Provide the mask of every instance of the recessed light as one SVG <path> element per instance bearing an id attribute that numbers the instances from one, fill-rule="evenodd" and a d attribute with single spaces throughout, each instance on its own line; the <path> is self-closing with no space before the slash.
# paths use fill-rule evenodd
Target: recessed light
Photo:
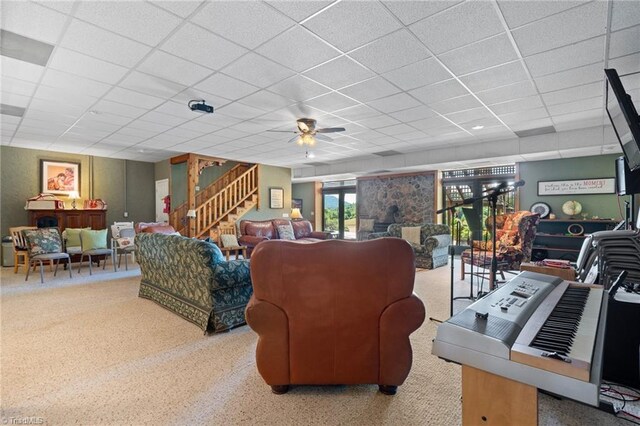
<path id="1" fill-rule="evenodd" d="M 478 125 L 473 127 L 472 126 L 472 130 L 480 130 L 484 128 L 484 126 L 482 125 Z"/>

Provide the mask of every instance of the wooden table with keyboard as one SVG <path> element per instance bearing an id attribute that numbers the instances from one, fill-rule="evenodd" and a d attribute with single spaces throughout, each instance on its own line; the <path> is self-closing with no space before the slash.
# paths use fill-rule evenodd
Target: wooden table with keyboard
<path id="1" fill-rule="evenodd" d="M 600 286 L 586 285 L 547 275 L 526 271 L 474 303 L 439 326 L 433 344 L 432 353 L 443 359 L 462 364 L 463 424 L 504 424 L 537 425 L 537 388 L 595 406 L 599 405 L 602 358 L 607 305 L 604 291 Z"/>

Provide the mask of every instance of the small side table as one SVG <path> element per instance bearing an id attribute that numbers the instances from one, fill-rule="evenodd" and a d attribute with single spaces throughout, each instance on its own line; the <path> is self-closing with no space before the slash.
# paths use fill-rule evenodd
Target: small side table
<path id="1" fill-rule="evenodd" d="M 230 259 L 230 255 L 233 251 L 233 253 L 236 257 L 238 260 L 238 256 L 242 255 L 243 259 L 247 259 L 247 246 L 233 246 L 231 247 L 220 247 L 220 249 L 225 256 L 226 256 L 226 260 L 229 261 Z"/>
<path id="2" fill-rule="evenodd" d="M 535 272 L 548 275 L 556 276 L 568 281 L 576 281 L 576 270 L 573 268 L 561 268 L 545 266 L 540 266 L 533 263 L 522 263 L 520 266 L 520 271 L 528 271 Z"/>

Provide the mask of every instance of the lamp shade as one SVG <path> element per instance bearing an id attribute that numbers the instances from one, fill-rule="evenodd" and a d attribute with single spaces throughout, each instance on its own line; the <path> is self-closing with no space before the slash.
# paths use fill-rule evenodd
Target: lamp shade
<path id="1" fill-rule="evenodd" d="M 196 210 L 190 210 L 192 209 L 188 210 L 187 214 L 186 216 L 190 218 L 195 218 L 196 216 Z"/>
<path id="2" fill-rule="evenodd" d="M 71 191 L 68 196 L 70 200 L 71 199 L 74 200 L 74 199 L 78 199 L 79 197 L 78 191 Z"/>
<path id="3" fill-rule="evenodd" d="M 290 216 L 293 219 L 299 219 L 303 218 L 299 208 L 292 208 L 292 210 Z"/>

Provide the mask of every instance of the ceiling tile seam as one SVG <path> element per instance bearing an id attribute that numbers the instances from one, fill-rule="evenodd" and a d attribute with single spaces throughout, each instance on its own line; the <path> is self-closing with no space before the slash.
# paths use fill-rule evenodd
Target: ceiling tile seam
<path id="1" fill-rule="evenodd" d="M 55 54 L 58 49 L 58 45 L 63 38 L 72 20 L 71 16 L 67 15 L 62 29 L 58 37 L 47 62 L 47 65 L 43 67 L 43 70 L 36 84 L 36 86 L 25 107 L 25 112 L 18 122 L 14 131 L 9 141 L 8 146 L 11 146 L 14 138 L 21 126 L 24 119 L 24 114 L 26 114 L 34 98 L 34 96 L 38 89 L 47 72 L 51 59 Z M 72 7 L 72 13 L 77 9 L 78 5 L 76 2 Z"/>
<path id="2" fill-rule="evenodd" d="M 332 3 L 326 6 L 308 17 L 304 19 L 297 24 L 302 25 L 312 19 L 334 6 L 341 2 L 343 0 L 337 0 Z"/>
<path id="3" fill-rule="evenodd" d="M 439 57 L 417 36 L 412 29 L 407 27 L 410 35 L 420 44 L 424 46 L 424 47 L 438 64 L 448 73 L 483 106 L 502 124 L 509 130 L 513 132 L 513 130 L 508 126 L 491 110 L 473 93 L 467 85 L 465 85 L 455 73 L 441 61 Z M 470 135 L 476 137 L 471 132 L 454 122 L 431 107 L 427 105 L 425 105 L 435 113 Z M 384 8 L 402 25 L 402 21 L 390 10 L 386 4 L 381 3 Z M 418 99 L 410 93 L 404 92 L 409 96 L 419 102 L 425 104 L 419 99 Z M 453 7 L 465 4 L 461 3 Z"/>
<path id="4" fill-rule="evenodd" d="M 608 68 L 610 48 L 611 34 L 612 15 L 613 5 L 613 1 L 608 1 L 605 28 L 606 28 L 605 35 L 605 39 L 603 55 L 604 59 L 604 69 Z M 603 133 L 602 144 L 604 147 L 604 126 L 606 121 L 606 117 L 608 117 L 606 109 L 607 103 L 607 86 L 606 79 L 603 79 L 603 104 L 602 108 L 604 112 L 602 120 L 603 129 Z"/>
<path id="5" fill-rule="evenodd" d="M 546 112 L 548 117 L 551 118 L 551 115 L 545 101 L 539 88 L 530 71 L 528 66 L 525 61 L 514 37 L 498 4 L 497 0 L 490 0 L 502 25 L 506 32 L 506 34 L 519 59 L 520 62 L 530 82 L 533 86 Z"/>
<path id="6" fill-rule="evenodd" d="M 93 104 L 85 111 L 90 111 L 111 92 L 117 87 L 127 90 L 131 90 L 119 86 L 122 82 L 134 72 L 141 72 L 136 69 L 152 55 L 157 51 L 161 49 L 158 48 L 178 31 L 183 28 L 191 17 L 200 12 L 200 10 L 207 4 L 204 2 L 197 7 L 171 31 L 154 47 L 141 58 L 138 62 L 128 69 L 118 81 Z M 150 110 L 147 110 L 139 116 L 133 118 L 118 129 L 102 138 L 90 146 L 84 149 L 89 149 L 103 141 L 103 140 L 112 136 L 138 119 Z M 151 110 L 154 111 L 161 106 L 165 105 L 169 100 L 163 102 Z M 74 9 L 73 14 L 75 15 L 78 3 L 74 3 Z M 205 78 L 208 78 L 216 72 L 214 71 Z M 85 152 L 82 149 L 80 152 Z M 121 152 L 121 150 L 115 152 Z"/>

